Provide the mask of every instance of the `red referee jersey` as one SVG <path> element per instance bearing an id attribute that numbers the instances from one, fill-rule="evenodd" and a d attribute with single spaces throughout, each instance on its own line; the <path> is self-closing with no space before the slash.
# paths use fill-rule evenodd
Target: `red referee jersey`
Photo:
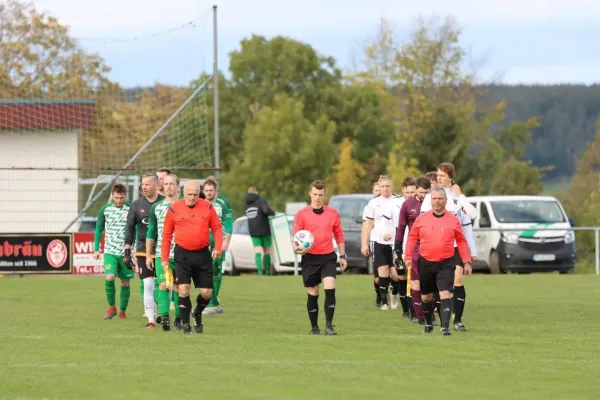
<path id="1" fill-rule="evenodd" d="M 431 211 L 418 215 L 408 236 L 408 241 L 404 254 L 412 256 L 417 242 L 420 242 L 419 253 L 422 257 L 429 261 L 437 262 L 451 258 L 454 254 L 454 242 L 456 241 L 461 259 L 465 263 L 470 262 L 471 258 L 466 239 L 465 239 L 460 221 L 451 213 L 446 210 L 442 216 L 437 216 Z"/>
<path id="2" fill-rule="evenodd" d="M 334 208 L 324 205 L 322 214 L 316 214 L 311 206 L 304 207 L 297 212 L 294 219 L 294 235 L 301 230 L 306 230 L 312 233 L 314 238 L 314 245 L 309 249 L 308 254 L 319 255 L 332 253 L 335 251 L 333 241 L 334 236 L 338 245 L 344 242 L 344 236 L 338 211 Z"/>
<path id="3" fill-rule="evenodd" d="M 167 211 L 163 229 L 161 255 L 162 261 L 168 264 L 171 242 L 174 234 L 175 236 L 175 243 L 179 246 L 189 251 L 199 250 L 209 246 L 209 228 L 213 235 L 215 240 L 215 244 L 214 248 L 220 251 L 222 247 L 223 237 L 221 224 L 214 208 L 210 202 L 199 198 L 193 208 L 186 205 L 185 200 L 181 199 L 171 204 Z"/>

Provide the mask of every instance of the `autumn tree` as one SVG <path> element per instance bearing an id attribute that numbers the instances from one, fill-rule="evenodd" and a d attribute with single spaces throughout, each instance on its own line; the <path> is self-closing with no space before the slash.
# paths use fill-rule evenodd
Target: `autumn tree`
<path id="1" fill-rule="evenodd" d="M 37 98 L 86 99 L 92 97 L 94 92 L 100 88 L 106 89 L 113 86 L 106 76 L 110 69 L 98 55 L 85 53 L 70 35 L 69 28 L 59 23 L 56 18 L 37 11 L 32 3 L 15 0 L 9 0 L 0 5 L 0 98 Z"/>
<path id="2" fill-rule="evenodd" d="M 365 169 L 362 164 L 355 160 L 353 156 L 353 145 L 351 140 L 347 137 L 342 140 L 342 142 L 339 148 L 339 154 L 337 163 L 333 167 L 332 175 L 330 180 L 331 184 L 331 188 L 330 192 L 334 194 L 345 194 L 355 192 L 360 186 L 361 181 L 365 175 Z"/>
<path id="3" fill-rule="evenodd" d="M 333 140 L 336 128 L 335 124 L 324 115 L 314 123 L 305 117 L 304 106 L 300 100 L 279 93 L 273 100 L 272 106 L 261 107 L 246 126 L 244 132 L 243 150 L 244 156 L 235 160 L 228 171 L 222 175 L 223 186 L 227 188 L 228 193 L 236 193 L 230 199 L 236 211 L 242 211 L 243 195 L 250 186 L 257 187 L 273 206 L 281 210 L 287 201 L 299 201 L 307 197 L 308 184 L 313 180 L 319 179 L 328 180 L 336 152 Z"/>

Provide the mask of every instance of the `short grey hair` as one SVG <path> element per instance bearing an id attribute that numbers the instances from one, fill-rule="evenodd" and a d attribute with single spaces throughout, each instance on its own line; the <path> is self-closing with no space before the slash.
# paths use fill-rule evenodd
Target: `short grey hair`
<path id="1" fill-rule="evenodd" d="M 440 193 L 446 201 L 447 199 L 447 194 L 444 188 L 438 187 L 431 189 L 431 193 L 436 192 Z"/>

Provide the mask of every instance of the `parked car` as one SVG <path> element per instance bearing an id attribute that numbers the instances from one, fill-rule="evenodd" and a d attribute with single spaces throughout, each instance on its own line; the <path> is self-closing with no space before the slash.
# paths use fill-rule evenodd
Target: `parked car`
<path id="1" fill-rule="evenodd" d="M 362 255 L 361 250 L 362 214 L 365 207 L 374 196 L 371 194 L 346 194 L 342 195 L 334 195 L 329 200 L 328 205 L 337 209 L 340 215 L 344 232 L 348 267 L 358 272 L 371 273 L 373 272 L 372 258 Z"/>
<path id="2" fill-rule="evenodd" d="M 562 205 L 556 198 L 547 196 L 477 196 L 467 198 L 477 209 L 478 215 L 474 221 L 474 233 L 478 254 L 474 269 L 488 269 L 493 274 L 510 272 L 541 272 L 560 271 L 560 273 L 572 273 L 575 267 L 576 253 L 574 232 L 568 229 L 573 225 L 573 221 L 567 215 Z"/>
<path id="3" fill-rule="evenodd" d="M 225 256 L 225 260 L 223 264 L 223 272 L 232 275 L 239 275 L 241 271 L 256 272 L 254 247 L 249 234 L 247 217 L 243 216 L 236 219 L 233 224 L 233 231 L 229 246 Z M 281 263 L 274 248 L 271 254 L 272 264 L 272 274 L 290 273 L 294 273 L 294 266 L 293 262 Z M 290 242 L 292 239 L 293 223 L 294 215 L 287 215 L 287 218 L 290 230 Z M 339 262 L 339 253 L 334 242 L 335 251 L 338 255 L 338 264 Z M 296 260 L 299 264 L 300 257 L 296 255 Z M 275 246 L 274 242 L 271 246 Z"/>

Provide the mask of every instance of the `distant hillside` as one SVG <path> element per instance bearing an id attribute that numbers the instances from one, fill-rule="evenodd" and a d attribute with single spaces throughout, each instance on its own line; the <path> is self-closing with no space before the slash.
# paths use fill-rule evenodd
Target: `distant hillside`
<path id="1" fill-rule="evenodd" d="M 513 86 L 493 85 L 486 87 L 487 92 L 485 96 L 486 100 L 496 102 L 502 99 L 506 100 L 507 123 L 516 120 L 522 120 L 531 117 L 541 117 L 541 126 L 533 132 L 533 143 L 528 147 L 527 156 L 537 166 L 555 165 L 555 169 L 545 175 L 545 180 L 557 180 L 575 174 L 577 158 L 582 154 L 587 142 L 594 138 L 596 121 L 600 118 L 600 85 L 589 86 L 577 85 L 529 86 Z"/>

